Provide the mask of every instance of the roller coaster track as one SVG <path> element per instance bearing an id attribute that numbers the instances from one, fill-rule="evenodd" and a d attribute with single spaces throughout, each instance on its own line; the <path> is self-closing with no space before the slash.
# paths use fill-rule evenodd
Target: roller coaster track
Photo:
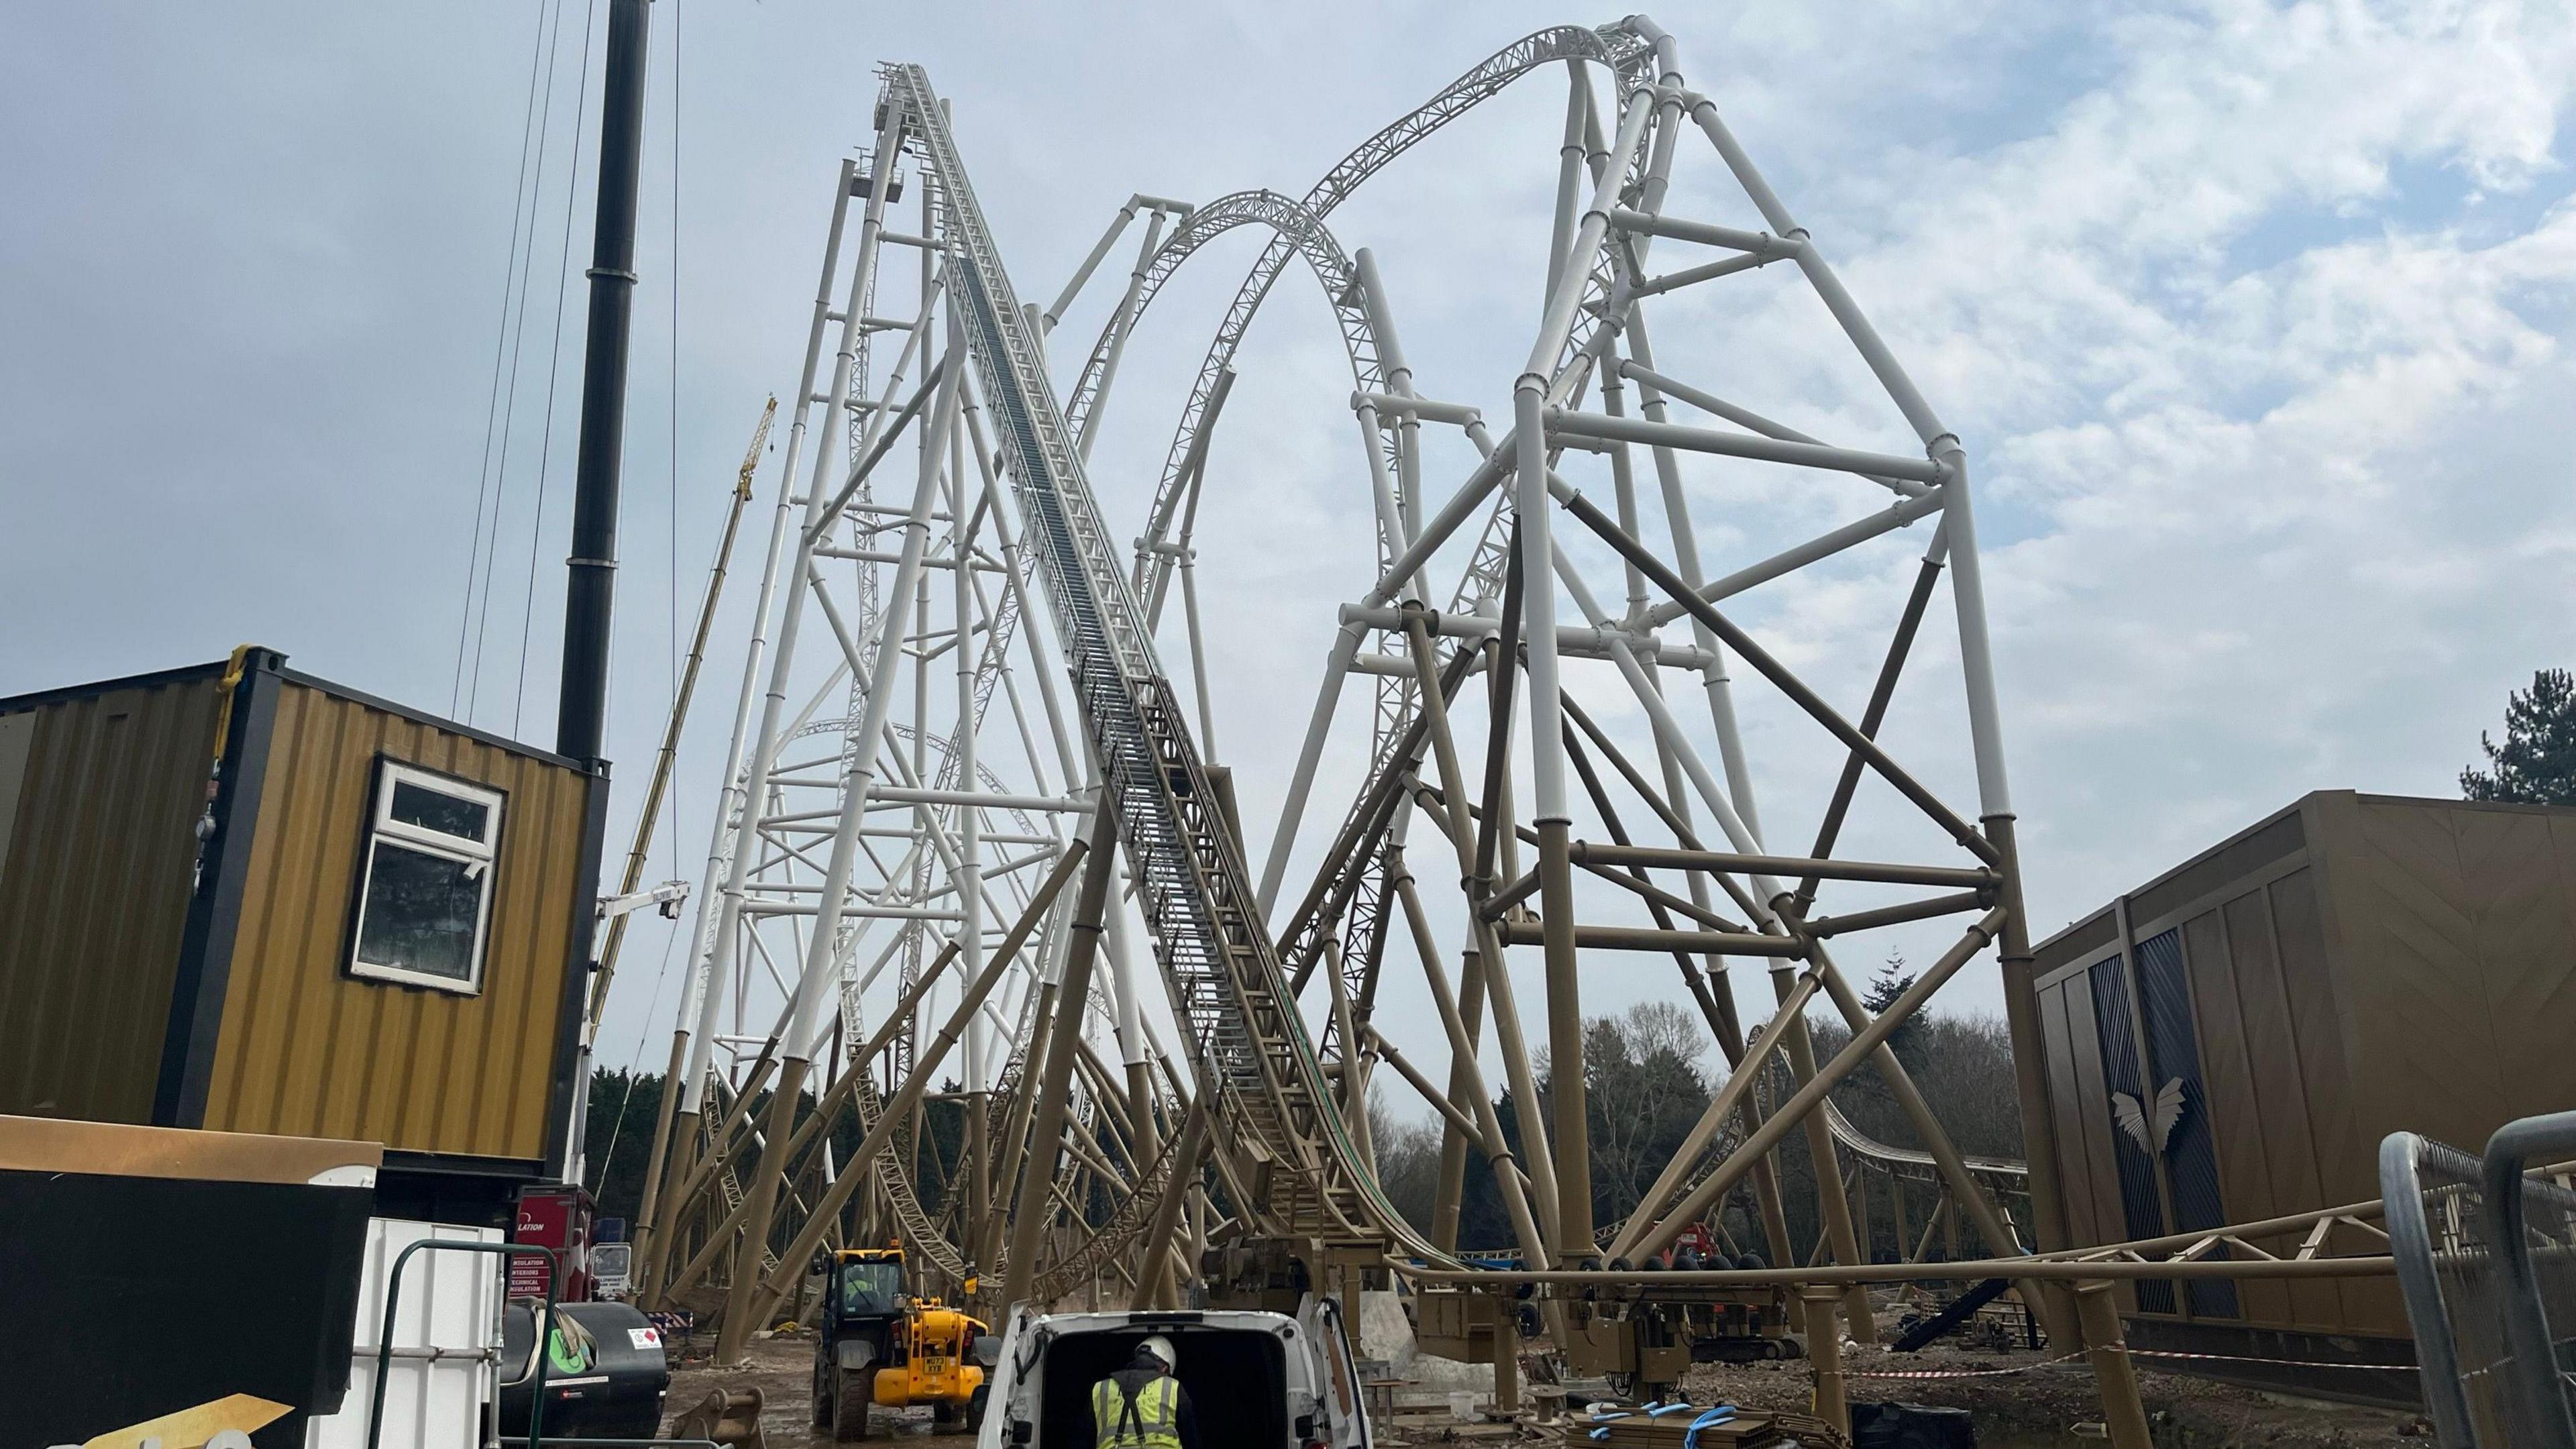
<path id="1" fill-rule="evenodd" d="M 1218 817 L 1199 753 L 1152 647 L 1150 626 L 1136 598 L 1147 573 L 1141 552 L 1132 580 L 1118 566 L 1074 440 L 1097 404 L 1109 340 L 1094 348 L 1067 408 L 1059 406 L 1040 349 L 1000 260 L 925 72 L 915 65 L 885 69 L 887 100 L 903 109 L 907 141 L 937 180 L 938 215 L 974 363 L 1046 585 L 1085 726 L 1117 816 L 1168 993 L 1183 1023 L 1199 1091 L 1249 1158 L 1253 1218 L 1272 1230 L 1375 1239 L 1423 1261 L 1446 1262 L 1388 1203 L 1347 1131 L 1256 899 L 1240 847 Z M 1640 36 L 1615 26 L 1544 30 L 1492 55 L 1422 106 L 1361 144 L 1298 202 L 1271 192 L 1241 192 L 1190 216 L 1151 262 L 1145 282 L 1153 290 L 1208 239 L 1242 224 L 1268 225 L 1274 236 L 1238 293 L 1201 369 L 1157 492 L 1149 535 L 1167 526 L 1207 403 L 1259 307 L 1291 256 L 1305 255 L 1333 305 L 1360 390 L 1383 388 L 1378 348 L 1348 260 L 1321 219 L 1389 161 L 1529 72 L 1555 61 L 1597 62 L 1614 70 L 1624 90 L 1641 82 L 1652 52 Z M 1392 765 L 1386 757 L 1409 705 L 1381 700 L 1377 775 Z M 1610 251 L 1590 260 L 1593 293 L 1607 293 L 1614 279 Z M 1308 931 L 1330 926 L 1309 913 Z"/>
<path id="2" fill-rule="evenodd" d="M 1189 459 L 1204 447 L 1214 395 L 1263 301 L 1291 258 L 1303 254 L 1321 286 L 1343 338 L 1357 394 L 1388 390 L 1379 342 L 1348 257 L 1325 225 L 1326 215 L 1398 156 L 1532 71 L 1557 61 L 1596 62 L 1614 71 L 1622 92 L 1647 79 L 1653 52 L 1625 23 L 1601 28 L 1556 27 L 1527 36 L 1481 61 L 1414 110 L 1360 143 L 1298 201 L 1268 190 L 1235 192 L 1188 214 L 1145 267 L 1128 331 L 1178 267 L 1211 240 L 1243 225 L 1267 225 L 1274 235 L 1238 291 L 1204 359 L 1171 447 L 1146 528 L 1138 540 L 1132 583 L 1148 599 L 1161 592 L 1150 571 L 1169 564 L 1169 553 L 1157 549 L 1172 525 Z M 1347 994 L 1365 1010 L 1383 927 L 1383 829 L 1363 829 L 1357 819 L 1376 779 L 1419 762 L 1394 758 L 1414 704 L 1409 680 L 1380 676 L 1370 775 L 1353 801 L 1344 833 L 1358 832 L 1368 864 L 1338 875 L 1345 891 L 1328 903 L 1314 897 L 1295 917 L 1281 952 L 1301 986 L 1326 940 L 1340 930 Z M 1510 508 L 1499 498 L 1449 608 L 1467 614 L 1491 606 L 1500 591 Z M 1070 426 L 1079 434 L 1097 406 L 1118 337 L 1114 319 L 1094 343 L 1065 407 Z M 1613 284 L 1612 255 L 1606 248 L 1596 259 L 1587 302 L 1600 301 Z M 1328 1059 L 1348 1054 L 1336 1018 L 1326 1018 L 1319 1054 Z M 1393 430 L 1381 430 L 1371 440 L 1390 476 L 1397 468 Z M 1569 356 L 1589 345 L 1597 314 L 1588 308 L 1568 347 Z M 1392 563 L 1398 541 L 1380 534 L 1379 567 Z"/>
<path id="3" fill-rule="evenodd" d="M 1234 1142 L 1263 1164 L 1253 1177 L 1265 1190 L 1246 1208 L 1274 1230 L 1381 1239 L 1444 1263 L 1386 1201 L 1343 1125 L 1255 904 L 1249 875 L 1226 823 L 1095 500 L 1028 318 L 1017 301 L 925 71 L 903 64 L 884 69 L 886 99 L 901 112 L 908 138 L 937 177 L 941 235 L 975 370 L 1038 558 L 1083 721 L 1137 886 L 1167 990 L 1185 1030 L 1198 1090 Z"/>
<path id="4" fill-rule="evenodd" d="M 1890 1165 L 1899 1165 L 1937 1173 L 1937 1160 L 1928 1152 L 1894 1146 L 1860 1131 L 1828 1097 L 1822 1105 L 1829 1129 L 1837 1144 L 1856 1155 Z M 2027 1180 L 2027 1163 L 2017 1159 L 1965 1155 L 1964 1161 L 1971 1172 L 1985 1177 Z"/>

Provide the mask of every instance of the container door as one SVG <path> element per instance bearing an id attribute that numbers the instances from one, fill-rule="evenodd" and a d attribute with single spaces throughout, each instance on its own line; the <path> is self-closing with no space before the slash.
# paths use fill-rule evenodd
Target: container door
<path id="1" fill-rule="evenodd" d="M 1322 1421 L 1315 1426 L 1319 1440 L 1335 1449 L 1367 1449 L 1371 1441 L 1364 1408 L 1363 1391 L 1339 1303 L 1322 1295 L 1310 1295 L 1298 1318 L 1313 1366 Z"/>

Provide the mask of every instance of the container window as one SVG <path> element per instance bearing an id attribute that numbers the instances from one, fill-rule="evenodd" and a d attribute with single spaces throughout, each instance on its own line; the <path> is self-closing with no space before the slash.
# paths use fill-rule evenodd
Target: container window
<path id="1" fill-rule="evenodd" d="M 388 761 L 381 767 L 364 855 L 350 970 L 353 975 L 470 994 L 480 990 L 503 796 L 498 792 Z"/>

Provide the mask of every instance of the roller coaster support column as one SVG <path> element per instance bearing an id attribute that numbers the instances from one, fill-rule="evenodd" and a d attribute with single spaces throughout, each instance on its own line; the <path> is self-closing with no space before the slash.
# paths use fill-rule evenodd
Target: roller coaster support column
<path id="1" fill-rule="evenodd" d="M 781 1066 L 771 1103 L 767 1142 L 747 1190 L 742 1247 L 719 1337 L 717 1363 L 739 1362 L 752 1327 L 750 1313 L 788 1141 L 792 1135 L 823 999 L 839 983 L 838 935 L 860 849 L 860 834 L 880 757 L 875 750 L 865 750 L 842 785 L 840 809 L 805 961 L 781 1040 Z M 949 432 L 956 426 L 965 358 L 952 311 L 951 345 L 939 375 L 939 397 L 929 429 L 886 609 L 878 616 L 865 706 L 855 738 L 873 743 L 887 729 L 904 652 L 903 602 L 911 599 L 921 580 Z M 810 564 L 812 541 L 827 532 L 832 520 L 828 512 L 807 527 L 799 565 Z M 745 839 L 737 849 L 737 866 L 752 853 L 752 822 L 745 821 Z M 763 742 L 774 762 L 775 742 Z M 891 443 L 891 428 L 879 441 Z"/>
<path id="2" fill-rule="evenodd" d="M 723 794 L 715 818 L 691 936 L 692 955 L 648 1166 L 637 1237 L 638 1280 L 647 1303 L 658 1293 L 669 1248 L 669 1224 L 682 1205 L 676 1193 L 663 1193 L 663 1183 L 685 1181 L 693 1165 L 701 1114 L 706 1052 L 696 1044 L 711 1040 L 719 996 L 710 986 L 711 929 L 720 917 L 730 821 L 751 796 L 741 777 L 768 638 L 783 547 L 793 525 L 793 494 L 808 430 L 807 415 L 831 310 L 831 288 L 844 231 L 855 165 L 844 159 L 834 189 L 835 199 L 781 471 L 778 495 L 723 774 Z M 854 324 L 844 319 L 845 349 Z M 847 377 L 841 376 L 838 389 L 846 401 Z"/>
<path id="3" fill-rule="evenodd" d="M 1114 1035 L 1120 1049 L 1127 1096 L 1128 1119 L 1137 1162 L 1148 1165 L 1158 1157 L 1163 1141 L 1147 1039 L 1143 1029 L 1134 953 L 1119 912 L 1112 909 L 1106 921 L 1112 983 L 1115 994 Z M 1152 1301 L 1139 1306 L 1178 1306 L 1178 1284 L 1168 1247 L 1171 1240 L 1169 1228 L 1159 1235 L 1149 1234 L 1143 1260 L 1147 1270 L 1137 1286 L 1139 1295 L 1152 1294 Z M 1173 1193 L 1177 1195 L 1179 1160 L 1175 1161 Z"/>
<path id="4" fill-rule="evenodd" d="M 1998 854 L 2002 903 L 2007 911 L 1999 953 L 2014 1060 L 2034 1229 L 2042 1252 L 2069 1247 L 2046 1082 L 2032 952 L 2019 870 L 2014 815 L 2008 791 L 1966 461 L 1957 439 L 1945 434 L 1933 441 L 1934 455 L 1948 475 L 1943 485 L 1945 526 L 1952 557 L 1952 580 L 1980 792 L 1980 826 Z M 2054 1341 L 2071 1347 L 2077 1340 L 2065 1335 L 2072 1317 L 2063 1292 L 2042 1294 L 2042 1324 Z"/>
<path id="5" fill-rule="evenodd" d="M 1193 1102 L 1181 1126 L 1163 1196 L 1158 1202 L 1144 1241 L 1155 1270 L 1140 1277 L 1130 1304 L 1131 1312 L 1155 1308 L 1177 1309 L 1182 1306 L 1171 1268 L 1171 1246 L 1179 1232 L 1182 1212 L 1197 1176 L 1206 1139 L 1207 1119 L 1203 1103 Z"/>
<path id="6" fill-rule="evenodd" d="M 1559 1263 L 1577 1266 L 1594 1255 L 1581 1004 L 1570 861 L 1570 817 L 1565 785 L 1547 442 L 1544 421 L 1550 378 L 1569 337 L 1589 273 L 1568 265 L 1550 295 L 1536 343 L 1515 386 L 1516 496 L 1528 661 L 1528 707 L 1548 1004 L 1552 1123 L 1550 1147 L 1557 1188 L 1556 1253 Z M 1591 257 L 1601 245 L 1629 165 L 1643 139 L 1655 105 L 1651 91 L 1631 97 L 1611 160 L 1567 255 Z"/>
<path id="7" fill-rule="evenodd" d="M 874 1158 L 888 1147 L 898 1126 L 908 1121 L 940 1067 L 973 1018 L 980 1012 L 1018 951 L 1047 914 L 1072 872 L 1085 858 L 1085 841 L 1071 841 L 1049 876 L 989 958 L 984 974 L 965 988 L 958 1005 L 933 1039 L 917 1048 L 914 1066 L 894 1100 L 887 1104 L 877 1124 L 850 1155 L 838 1178 L 812 1207 L 802 1230 L 780 1257 L 776 1275 L 761 1286 L 759 1298 L 763 1311 L 754 1321 L 772 1311 L 802 1282 L 806 1264 L 859 1186 L 874 1180 Z M 742 1276 L 757 1279 L 758 1267 L 756 1258 L 743 1271 Z"/>
<path id="8" fill-rule="evenodd" d="M 2109 1280 L 2082 1280 L 2074 1287 L 2088 1354 L 2095 1375 L 2109 1436 L 2115 1449 L 2154 1449 L 2131 1359 L 2123 1339 L 2115 1286 Z"/>
<path id="9" fill-rule="evenodd" d="M 1103 923 L 1118 845 L 1116 813 L 1105 793 L 1094 819 L 1090 851 L 1080 889 L 1043 1066 L 1043 1080 L 1037 1091 L 1030 1142 L 1014 1207 L 1003 1302 L 1014 1306 L 1028 1300 L 1037 1280 L 1037 1257 L 1063 1135 L 1072 1068 L 1081 1044 L 1084 1012 L 1099 952 Z"/>
<path id="10" fill-rule="evenodd" d="M 892 170 L 891 162 L 881 162 L 873 175 L 849 288 L 823 426 L 827 446 L 817 447 L 814 469 L 807 482 L 806 509 L 778 627 L 779 635 L 751 757 L 743 773 L 732 846 L 722 891 L 702 908 L 716 911 L 714 928 L 704 936 L 708 990 L 683 1087 L 682 1124 L 694 1127 L 708 1073 L 715 1013 L 721 995 L 712 984 L 726 981 L 733 962 L 747 878 L 758 851 L 757 819 L 781 744 L 791 670 L 813 556 L 825 517 L 826 487 L 846 417 L 860 325 L 870 293 Z M 901 116 L 890 110 L 877 138 L 876 156 L 890 159 L 900 138 Z M 682 1195 L 666 1194 L 664 1213 L 677 1213 Z"/>
<path id="11" fill-rule="evenodd" d="M 1825 1421 L 1838 1435 L 1849 1436 L 1850 1428 L 1846 1398 L 1846 1384 L 1841 1353 L 1841 1330 L 1836 1320 L 1836 1308 L 1843 1291 L 1830 1284 L 1804 1284 L 1799 1288 L 1807 1325 L 1807 1355 L 1813 1367 L 1814 1386 L 1813 1416 Z"/>
<path id="12" fill-rule="evenodd" d="M 1835 1260 L 1845 1264 L 1859 1264 L 1868 1261 L 1861 1253 L 1828 1124 L 1819 1110 L 1801 1113 L 1801 1121 L 1814 1170 L 1819 1208 Z M 1802 1008 L 1786 1024 L 1786 1057 L 1794 1083 L 1805 1088 L 1816 1076 L 1812 1041 Z M 1858 1343 L 1876 1343 L 1874 1319 L 1865 1285 L 1853 1284 L 1842 1290 L 1851 1334 Z M 1785 1006 L 1796 987 L 1799 976 L 1783 962 L 1774 962 L 1770 975 L 1777 999 Z M 1810 1333 L 1815 1333 L 1813 1303 L 1809 1303 Z"/>
<path id="13" fill-rule="evenodd" d="M 1990 1195 L 1976 1182 L 1961 1153 L 1893 1052 L 1883 1047 L 1871 1057 L 1871 1063 L 1916 1132 L 1953 1197 L 1968 1214 L 1992 1257 L 2010 1257 L 2025 1250 Z M 1869 1014 L 1819 943 L 1811 947 L 1821 984 L 1848 1026 L 1856 1032 L 1868 1024 Z M 2026 1300 L 2039 1305 L 2050 1293 L 2063 1291 L 2040 1279 L 2018 1281 Z"/>

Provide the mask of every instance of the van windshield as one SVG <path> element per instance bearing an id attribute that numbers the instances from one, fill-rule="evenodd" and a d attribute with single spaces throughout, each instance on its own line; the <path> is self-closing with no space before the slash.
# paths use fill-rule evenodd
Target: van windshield
<path id="1" fill-rule="evenodd" d="M 896 1298 L 903 1292 L 903 1269 L 900 1263 L 849 1263 L 841 1267 L 840 1310 L 845 1314 L 890 1314 L 897 1310 Z"/>

